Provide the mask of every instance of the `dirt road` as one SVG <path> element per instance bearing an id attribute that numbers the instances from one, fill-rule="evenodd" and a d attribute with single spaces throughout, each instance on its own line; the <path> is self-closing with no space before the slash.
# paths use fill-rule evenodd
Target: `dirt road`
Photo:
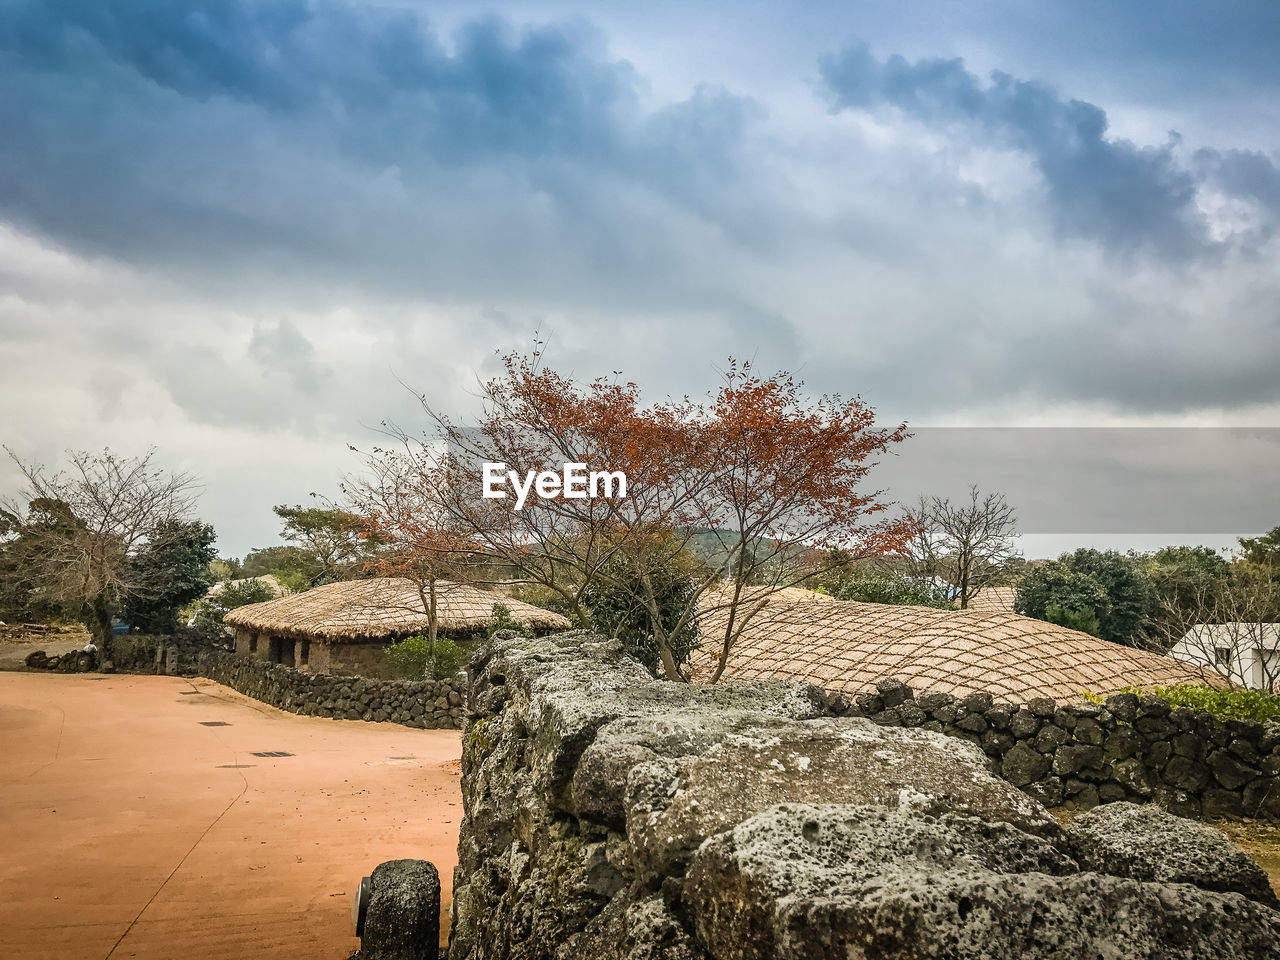
<path id="1" fill-rule="evenodd" d="M 423 731 L 392 725 L 298 717 L 278 711 L 208 681 L 161 677 L 0 673 L 0 955 L 10 960 L 223 960 L 341 960 L 356 947 L 348 915 L 357 880 L 383 860 L 404 857 L 429 859 L 440 869 L 447 901 L 461 810 L 458 780 L 459 735 L 452 731 Z"/>

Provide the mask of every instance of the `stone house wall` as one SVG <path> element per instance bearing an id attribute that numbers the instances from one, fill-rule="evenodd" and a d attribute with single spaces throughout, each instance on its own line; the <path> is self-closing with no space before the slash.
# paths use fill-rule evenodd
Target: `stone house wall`
<path id="1" fill-rule="evenodd" d="M 1224 720 L 1182 707 L 1173 710 L 1161 697 L 1118 694 L 1100 704 L 1061 705 L 1050 699 L 1034 699 L 1024 705 L 997 704 L 989 694 L 977 693 L 960 698 L 937 692 L 917 692 L 898 680 L 881 682 L 876 693 L 860 695 L 854 702 L 833 696 L 831 710 L 834 715 L 862 715 L 879 724 L 937 731 L 975 743 L 997 764 L 1002 776 L 1049 807 L 1066 804 L 1085 809 L 1110 801 L 1156 802 L 1181 816 L 1207 819 L 1244 816 L 1280 819 L 1280 724 Z"/>
<path id="2" fill-rule="evenodd" d="M 1216 830 L 1163 812 L 1155 805 L 1107 804 L 1061 824 L 1035 799 L 995 774 L 981 748 L 938 731 L 904 727 L 901 709 L 894 725 L 832 712 L 831 697 L 819 688 L 793 681 L 760 681 L 704 687 L 656 681 L 616 643 L 581 632 L 535 641 L 499 633 L 469 664 L 462 764 L 463 817 L 453 888 L 450 960 L 763 960 L 844 956 L 907 960 L 981 960 L 1016 956 L 1052 960 L 1121 956 L 1141 960 L 1271 960 L 1280 955 L 1280 905 L 1261 868 Z M 1131 721 L 1098 722 L 1100 715 L 1073 715 L 1074 722 L 1164 736 L 1159 708 L 1139 704 Z M 986 716 L 994 704 L 974 702 L 955 721 Z M 1060 719 L 1041 703 L 1035 736 Z M 915 702 L 906 695 L 877 714 Z"/>
<path id="3" fill-rule="evenodd" d="M 306 672 L 289 667 L 218 651 L 205 651 L 200 655 L 197 670 L 202 675 L 275 707 L 300 715 L 372 721 L 389 721 L 426 729 L 459 729 L 464 719 L 461 681 L 407 680 L 386 680 Z"/>

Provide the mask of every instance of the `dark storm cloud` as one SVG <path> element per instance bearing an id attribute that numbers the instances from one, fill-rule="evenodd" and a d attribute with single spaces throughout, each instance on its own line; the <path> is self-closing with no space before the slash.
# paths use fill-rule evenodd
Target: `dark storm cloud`
<path id="1" fill-rule="evenodd" d="M 821 75 L 831 97 L 833 111 L 893 107 L 927 124 L 957 129 L 999 148 L 1015 150 L 1029 157 L 1043 177 L 1055 222 L 1066 234 L 1098 240 L 1115 250 L 1129 251 L 1146 248 L 1180 259 L 1211 252 L 1217 245 L 1197 201 L 1202 180 L 1174 157 L 1179 138 L 1173 132 L 1164 146 L 1143 146 L 1109 136 L 1106 111 L 1091 103 L 1063 97 L 1047 85 L 993 71 L 988 84 L 967 70 L 961 59 L 924 59 L 911 62 L 898 55 L 878 60 L 863 43 L 822 61 Z M 1222 155 L 1209 151 L 1201 165 L 1218 167 L 1218 183 L 1233 194 L 1259 201 L 1270 215 L 1280 209 L 1272 184 L 1280 174 L 1270 159 L 1259 153 Z"/>
<path id="2" fill-rule="evenodd" d="M 39 0 L 0 6 L 0 194 L 0 216 L 75 248 L 206 274 L 235 269 L 240 277 L 303 278 L 318 264 L 327 278 L 406 295 L 467 296 L 488 292 L 499 275 L 508 293 L 539 299 L 572 293 L 577 302 L 670 303 L 672 298 L 710 296 L 705 276 L 686 267 L 677 232 L 696 245 L 695 228 L 756 243 L 770 201 L 735 189 L 744 131 L 763 114 L 753 103 L 712 87 L 697 88 L 686 100 L 645 108 L 643 83 L 629 63 L 610 58 L 592 29 L 577 22 L 517 28 L 497 19 L 474 20 L 443 39 L 421 18 L 404 12 L 336 3 L 154 2 Z"/>

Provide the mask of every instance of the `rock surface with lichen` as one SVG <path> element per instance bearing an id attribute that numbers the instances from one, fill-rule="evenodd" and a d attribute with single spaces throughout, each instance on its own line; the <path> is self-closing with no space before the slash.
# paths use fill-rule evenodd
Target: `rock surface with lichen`
<path id="1" fill-rule="evenodd" d="M 1124 852 L 1111 851 L 1116 832 L 1106 823 L 1063 830 L 1040 804 L 1006 780 L 980 747 L 943 734 L 830 715 L 830 698 L 813 686 L 782 681 L 702 688 L 654 680 L 616 644 L 586 633 L 534 639 L 499 634 L 471 663 L 463 747 L 463 819 L 455 877 L 450 957 L 454 960 L 659 960 L 726 960 L 730 958 L 1026 958 L 1280 957 L 1280 914 L 1230 846 L 1217 845 L 1193 824 L 1153 820 L 1169 869 L 1143 873 Z M 1182 861 L 1201 861 L 1201 870 L 1173 870 Z"/>

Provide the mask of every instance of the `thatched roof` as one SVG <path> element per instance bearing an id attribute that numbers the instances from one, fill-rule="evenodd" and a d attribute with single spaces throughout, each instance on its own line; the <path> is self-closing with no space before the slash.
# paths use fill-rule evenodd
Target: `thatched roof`
<path id="1" fill-rule="evenodd" d="M 843 601 L 824 603 L 785 599 L 769 601 L 750 621 L 730 654 L 723 679 L 789 678 L 807 681 L 850 696 L 872 690 L 878 681 L 891 677 L 902 678 L 918 690 L 931 689 L 957 694 L 987 691 L 1003 701 L 1024 702 L 1037 696 L 1078 702 L 1083 691 L 1105 694 L 1130 686 L 1168 685 L 1206 682 L 1201 671 L 1173 659 L 1107 642 L 1073 630 L 1011 613 L 949 610 Z M 719 649 L 716 626 L 724 627 L 722 611 L 705 610 L 698 624 L 705 640 L 691 660 L 694 681 L 710 679 Z"/>
<path id="2" fill-rule="evenodd" d="M 326 584 L 304 592 L 233 609 L 223 617 L 226 624 L 281 636 L 300 638 L 318 638 L 337 643 L 386 639 L 427 631 L 430 623 L 414 582 L 395 578 L 375 578 Z M 508 608 L 511 618 L 523 626 L 536 629 L 569 629 L 570 621 L 563 616 L 517 600 L 460 583 L 444 582 L 437 583 L 437 625 L 442 632 L 486 628 L 494 625 L 493 606 L 500 603 Z"/>
<path id="3" fill-rule="evenodd" d="M 1015 613 L 1016 587 L 1012 586 L 991 586 L 979 589 L 975 595 L 971 598 L 966 609 L 972 611 Z"/>

